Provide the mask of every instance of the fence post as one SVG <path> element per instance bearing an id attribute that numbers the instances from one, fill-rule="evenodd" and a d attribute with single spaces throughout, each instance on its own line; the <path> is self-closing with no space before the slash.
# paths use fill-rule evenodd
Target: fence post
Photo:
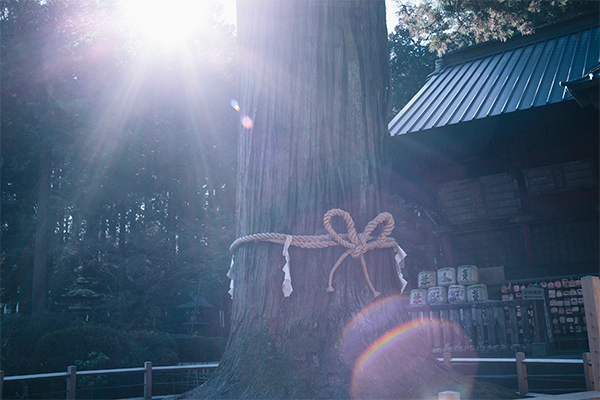
<path id="1" fill-rule="evenodd" d="M 76 398 L 76 386 L 77 382 L 76 373 L 77 369 L 76 366 L 69 366 L 67 370 L 67 371 L 69 375 L 67 378 L 67 382 L 66 399 L 69 400 L 75 400 Z"/>
<path id="2" fill-rule="evenodd" d="M 584 376 L 585 374 L 586 390 L 588 391 L 593 391 L 595 390 L 592 367 L 590 362 L 591 358 L 590 353 L 583 353 L 582 356 L 583 360 Z"/>
<path id="3" fill-rule="evenodd" d="M 438 393 L 438 400 L 460 400 L 460 393 L 458 392 L 448 391 L 444 391 L 446 392 L 442 392 Z"/>
<path id="4" fill-rule="evenodd" d="M 443 355 L 443 361 L 444 365 L 448 367 L 448 368 L 452 368 L 452 365 L 450 361 L 451 359 L 451 353 L 445 352 Z"/>
<path id="5" fill-rule="evenodd" d="M 528 386 L 526 366 L 523 362 L 525 357 L 525 353 L 521 352 L 517 352 L 515 356 L 516 360 L 516 364 L 518 381 L 519 392 L 522 397 L 528 394 Z"/>
<path id="6" fill-rule="evenodd" d="M 592 366 L 592 380 L 597 391 L 600 387 L 600 281 L 599 277 L 588 276 L 581 279 L 584 300 L 588 339 Z"/>
<path id="7" fill-rule="evenodd" d="M 2 400 L 3 396 L 3 389 L 4 375 L 4 371 L 2 370 L 0 370 L 0 400 Z"/>
<path id="8" fill-rule="evenodd" d="M 148 361 L 146 363 L 145 361 L 144 386 L 144 399 L 146 400 L 150 400 L 152 397 L 152 362 Z"/>

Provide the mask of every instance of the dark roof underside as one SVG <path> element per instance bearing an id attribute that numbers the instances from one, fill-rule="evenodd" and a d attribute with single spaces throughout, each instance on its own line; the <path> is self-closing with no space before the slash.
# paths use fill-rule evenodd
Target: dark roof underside
<path id="1" fill-rule="evenodd" d="M 470 121 L 573 99 L 571 94 L 558 83 L 581 78 L 599 63 L 599 29 L 596 21 L 595 26 L 590 26 L 566 33 L 537 40 L 533 35 L 529 44 L 519 41 L 519 45 L 447 65 L 439 74 L 434 75 L 388 125 L 391 135 L 398 135 Z"/>

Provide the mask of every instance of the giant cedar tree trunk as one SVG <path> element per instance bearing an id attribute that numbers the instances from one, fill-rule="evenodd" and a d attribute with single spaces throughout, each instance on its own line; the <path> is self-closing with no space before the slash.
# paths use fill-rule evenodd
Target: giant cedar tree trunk
<path id="1" fill-rule="evenodd" d="M 386 122 L 389 78 L 384 1 L 296 0 L 239 0 L 238 5 L 238 35 L 241 69 L 239 103 L 242 111 L 253 119 L 253 128 L 239 130 L 238 164 L 237 236 L 269 232 L 303 235 L 324 235 L 323 216 L 331 208 L 342 208 L 353 216 L 358 232 L 385 207 L 382 159 L 387 136 Z M 335 274 L 332 294 L 326 291 L 329 271 L 345 249 L 339 247 L 317 250 L 290 248 L 293 293 L 287 299 L 282 293 L 282 245 L 259 242 L 242 245 L 236 252 L 231 336 L 219 369 L 207 384 L 186 395 L 191 398 L 346 398 L 352 397 L 395 398 L 422 397 L 426 392 L 419 391 L 444 374 L 449 385 L 439 390 L 446 390 L 461 379 L 429 357 L 418 336 L 406 341 L 393 357 L 378 362 L 379 368 L 396 373 L 386 375 L 374 370 L 366 377 L 352 371 L 360 354 L 383 333 L 402 324 L 402 316 L 398 306 L 399 279 L 395 273 L 392 249 L 372 250 L 365 256 L 373 285 L 383 294 L 376 300 L 368 287 L 358 261 L 348 257 Z M 376 301 L 376 313 L 358 313 Z M 427 394 L 436 393 L 437 385 L 429 385 Z M 345 233 L 345 226 L 338 222 L 337 233 Z"/>

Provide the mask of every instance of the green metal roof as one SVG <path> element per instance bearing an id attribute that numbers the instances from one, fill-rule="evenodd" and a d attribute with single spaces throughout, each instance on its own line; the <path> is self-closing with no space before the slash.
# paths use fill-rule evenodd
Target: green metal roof
<path id="1" fill-rule="evenodd" d="M 572 99 L 571 93 L 558 83 L 577 79 L 588 74 L 599 62 L 599 28 L 598 13 L 574 18 L 539 29 L 535 35 L 523 36 L 504 42 L 489 42 L 463 49 L 443 57 L 443 67 L 434 73 L 424 86 L 389 124 L 390 133 L 394 136 L 431 129 L 542 106 Z"/>

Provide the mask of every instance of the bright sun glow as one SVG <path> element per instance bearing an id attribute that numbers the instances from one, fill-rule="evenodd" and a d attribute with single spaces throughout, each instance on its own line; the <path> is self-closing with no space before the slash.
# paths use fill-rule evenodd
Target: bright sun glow
<path id="1" fill-rule="evenodd" d="M 202 16 L 206 13 L 210 2 L 205 0 L 171 0 L 167 2 L 160 0 L 124 0 L 123 5 L 123 16 L 131 28 L 141 34 L 145 39 L 168 48 L 180 45 L 184 41 L 189 38 L 197 31 L 199 22 L 203 20 Z"/>

